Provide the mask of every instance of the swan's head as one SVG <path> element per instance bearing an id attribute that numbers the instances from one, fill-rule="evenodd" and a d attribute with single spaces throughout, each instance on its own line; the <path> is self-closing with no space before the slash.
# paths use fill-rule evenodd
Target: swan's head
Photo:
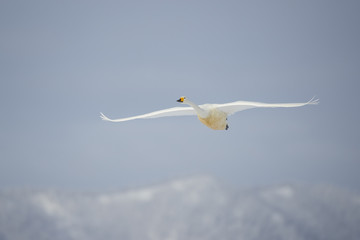
<path id="1" fill-rule="evenodd" d="M 181 97 L 177 100 L 177 102 L 184 103 L 184 102 L 186 98 L 185 96 Z"/>

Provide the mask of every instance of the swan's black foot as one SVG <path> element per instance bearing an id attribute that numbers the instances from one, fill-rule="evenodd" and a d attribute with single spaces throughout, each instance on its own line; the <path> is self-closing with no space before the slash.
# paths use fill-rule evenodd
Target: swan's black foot
<path id="1" fill-rule="evenodd" d="M 228 130 L 229 127 L 227 123 L 225 130 Z"/>

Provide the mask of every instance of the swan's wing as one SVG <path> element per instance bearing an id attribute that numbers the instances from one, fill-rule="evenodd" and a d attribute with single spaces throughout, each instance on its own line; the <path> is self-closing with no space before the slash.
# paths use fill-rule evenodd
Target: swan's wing
<path id="1" fill-rule="evenodd" d="M 317 104 L 319 103 L 319 99 L 314 99 L 313 97 L 310 101 L 303 103 L 265 103 L 257 102 L 239 101 L 230 103 L 222 104 L 217 105 L 217 108 L 222 111 L 230 115 L 234 114 L 234 113 L 248 109 L 260 107 L 272 108 L 281 107 L 299 107 L 312 104 Z"/>
<path id="2" fill-rule="evenodd" d="M 175 107 L 173 108 L 165 109 L 145 114 L 126 118 L 115 119 L 111 119 L 107 117 L 102 113 L 99 114 L 101 114 L 100 116 L 103 120 L 107 121 L 116 122 L 120 122 L 132 120 L 137 119 L 156 118 L 162 117 L 173 116 L 175 116 L 196 115 L 196 113 L 192 107 Z"/>

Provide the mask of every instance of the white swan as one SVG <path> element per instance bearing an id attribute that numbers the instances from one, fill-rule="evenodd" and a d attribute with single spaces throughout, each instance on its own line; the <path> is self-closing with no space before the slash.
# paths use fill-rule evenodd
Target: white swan
<path id="1" fill-rule="evenodd" d="M 276 108 L 277 107 L 301 107 L 301 106 L 318 104 L 319 100 L 313 98 L 307 102 L 303 103 L 262 103 L 258 102 L 238 101 L 229 103 L 221 104 L 209 104 L 197 105 L 189 100 L 185 97 L 181 97 L 176 101 L 191 106 L 189 107 L 175 107 L 157 111 L 141 115 L 126 118 L 116 119 L 110 119 L 100 112 L 101 118 L 106 121 L 116 122 L 120 122 L 138 119 L 154 118 L 172 116 L 197 115 L 200 121 L 208 127 L 215 130 L 228 130 L 227 118 L 228 116 L 240 111 L 253 108 L 260 107 Z"/>

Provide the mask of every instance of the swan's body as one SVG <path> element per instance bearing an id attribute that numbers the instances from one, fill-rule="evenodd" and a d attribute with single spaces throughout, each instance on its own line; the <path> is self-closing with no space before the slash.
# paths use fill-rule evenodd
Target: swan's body
<path id="1" fill-rule="evenodd" d="M 221 130 L 228 129 L 227 119 L 227 115 L 226 113 L 215 108 L 211 109 L 209 109 L 207 117 L 203 118 L 199 116 L 198 117 L 201 122 L 205 125 L 212 129 L 217 130 Z"/>
<path id="2" fill-rule="evenodd" d="M 126 118 L 116 119 L 110 119 L 101 113 L 101 118 L 106 121 L 116 122 L 120 122 L 132 120 L 137 119 L 156 118 L 161 117 L 174 116 L 197 115 L 200 121 L 205 125 L 212 129 L 217 130 L 228 130 L 227 117 L 237 112 L 242 111 L 248 109 L 259 107 L 268 107 L 272 108 L 281 107 L 299 107 L 303 106 L 308 105 L 318 104 L 319 100 L 318 99 L 314 100 L 314 98 L 307 102 L 303 103 L 274 103 L 276 104 L 267 103 L 240 101 L 222 104 L 209 104 L 197 105 L 189 100 L 185 97 L 181 97 L 178 102 L 189 105 L 191 107 L 176 107 L 157 111 L 146 114 Z"/>

